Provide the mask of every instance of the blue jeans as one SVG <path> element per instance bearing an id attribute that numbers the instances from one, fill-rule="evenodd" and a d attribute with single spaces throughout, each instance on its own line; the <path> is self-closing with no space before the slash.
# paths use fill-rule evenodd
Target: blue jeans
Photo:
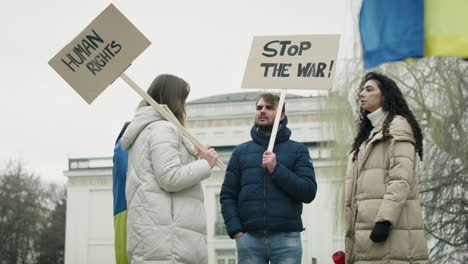
<path id="1" fill-rule="evenodd" d="M 263 232 L 259 233 L 255 232 L 256 233 L 247 233 L 236 239 L 237 252 L 238 256 L 238 264 L 268 264 L 271 260 L 271 264 L 300 264 L 302 256 L 302 247 L 301 243 L 300 232 Z"/>

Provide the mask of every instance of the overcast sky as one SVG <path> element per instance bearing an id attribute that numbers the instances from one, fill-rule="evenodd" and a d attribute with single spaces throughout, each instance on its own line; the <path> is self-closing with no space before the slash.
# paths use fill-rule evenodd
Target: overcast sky
<path id="1" fill-rule="evenodd" d="M 40 175 L 45 181 L 66 182 L 63 171 L 67 169 L 68 158 L 89 157 L 108 157 L 112 155 L 114 140 L 124 121 L 131 119 L 141 98 L 119 78 L 109 87 L 90 106 L 48 65 L 48 61 L 77 35 L 103 10 L 111 3 L 103 0 L 86 0 L 76 1 L 52 0 L 34 1 L 16 0 L 0 3 L 1 40 L 0 45 L 0 74 L 1 78 L 0 99 L 1 128 L 0 133 L 0 163 L 10 159 L 22 159 L 32 171 Z M 111 2 L 152 42 L 151 46 L 138 57 L 126 73 L 145 90 L 157 74 L 170 73 L 180 76 L 189 82 L 192 88 L 189 100 L 220 94 L 247 91 L 239 89 L 253 35 L 343 34 L 346 0 L 319 0 L 281 1 L 277 0 L 197 1 L 128 1 Z M 306 95 L 312 92 L 301 92 Z"/>

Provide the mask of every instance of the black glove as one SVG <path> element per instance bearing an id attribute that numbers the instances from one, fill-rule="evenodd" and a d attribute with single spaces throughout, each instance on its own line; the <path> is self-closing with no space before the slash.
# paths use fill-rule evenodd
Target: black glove
<path id="1" fill-rule="evenodd" d="M 383 221 L 381 222 L 377 222 L 374 227 L 370 235 L 370 239 L 375 242 L 382 242 L 386 240 L 388 238 L 391 224 L 389 221 Z"/>

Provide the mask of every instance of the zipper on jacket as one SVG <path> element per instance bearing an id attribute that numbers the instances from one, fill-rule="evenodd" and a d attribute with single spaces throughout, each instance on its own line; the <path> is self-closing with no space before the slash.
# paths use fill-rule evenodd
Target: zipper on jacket
<path id="1" fill-rule="evenodd" d="M 171 193 L 171 198 L 170 196 L 171 200 L 171 219 L 173 223 L 174 221 L 174 204 L 173 200 L 174 196 L 173 198 L 173 193 Z"/>
<path id="2" fill-rule="evenodd" d="M 266 212 L 267 208 L 266 210 L 266 198 L 267 200 L 266 193 L 266 176 L 267 176 L 265 172 L 264 173 L 263 181 L 264 189 L 264 200 L 263 198 L 264 204 L 264 231 L 268 230 L 267 229 L 266 216 L 267 215 Z"/>

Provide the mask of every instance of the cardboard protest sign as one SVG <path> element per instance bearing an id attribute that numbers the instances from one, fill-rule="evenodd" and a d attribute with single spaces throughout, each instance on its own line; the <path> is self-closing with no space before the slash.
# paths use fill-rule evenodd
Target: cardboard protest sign
<path id="1" fill-rule="evenodd" d="M 324 90 L 331 89 L 334 75 L 339 44 L 339 35 L 293 35 L 291 36 L 258 36 L 254 37 L 250 52 L 241 87 L 246 88 L 279 89 L 301 89 Z"/>
<path id="2" fill-rule="evenodd" d="M 151 43 L 115 6 L 111 4 L 97 17 L 71 42 L 48 62 L 72 87 L 86 102 L 91 103 L 109 85 L 116 79 L 120 77 L 157 111 L 167 120 L 177 126 L 181 133 L 199 148 L 203 150 L 204 146 L 195 138 L 180 123 L 170 110 L 159 104 L 134 82 L 124 72 L 130 65 L 132 61 L 148 47 Z M 220 169 L 225 169 L 225 164 L 219 159 L 216 164 Z"/>
<path id="3" fill-rule="evenodd" d="M 88 25 L 84 30 L 49 61 L 49 64 L 86 102 L 91 103 L 99 94 L 125 71 L 130 65 L 132 61 L 148 47 L 151 43 L 114 5 L 110 4 L 107 8 Z"/>

